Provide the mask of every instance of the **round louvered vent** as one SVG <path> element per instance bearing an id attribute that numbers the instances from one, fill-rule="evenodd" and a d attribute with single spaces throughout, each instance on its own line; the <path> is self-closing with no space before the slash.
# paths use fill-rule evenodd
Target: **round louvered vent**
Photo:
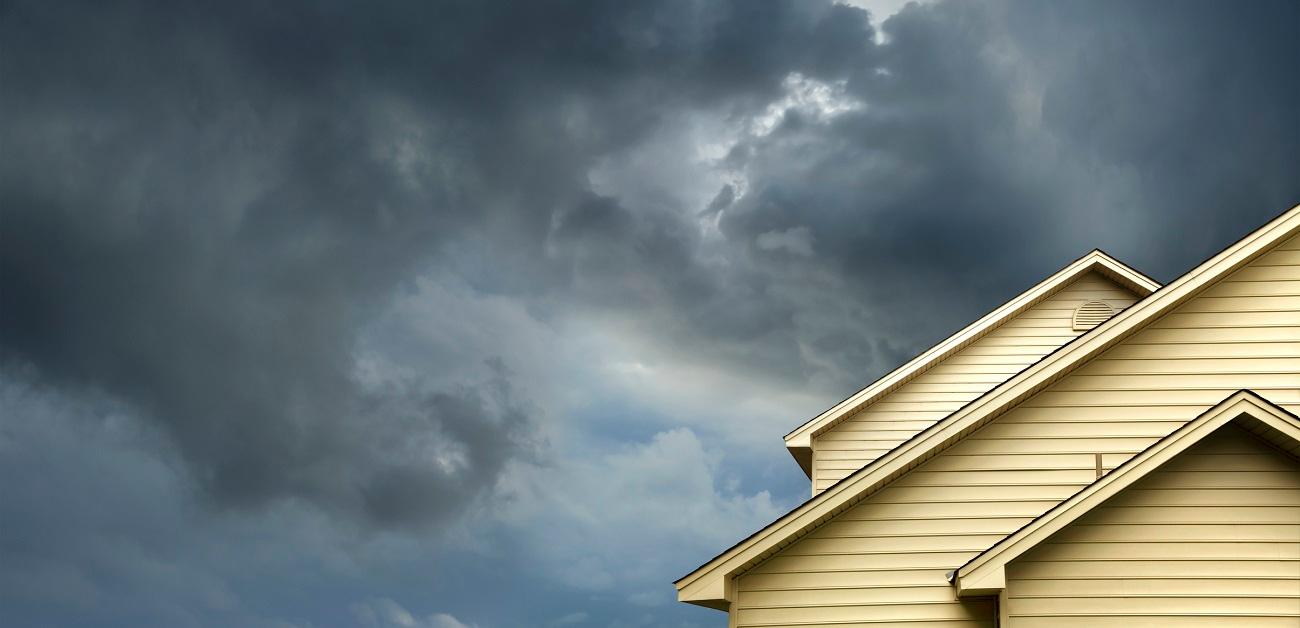
<path id="1" fill-rule="evenodd" d="M 1114 315 L 1115 311 L 1111 306 L 1104 302 L 1098 301 L 1089 301 L 1080 306 L 1075 312 L 1073 318 L 1073 330 L 1087 330 L 1096 327 Z"/>

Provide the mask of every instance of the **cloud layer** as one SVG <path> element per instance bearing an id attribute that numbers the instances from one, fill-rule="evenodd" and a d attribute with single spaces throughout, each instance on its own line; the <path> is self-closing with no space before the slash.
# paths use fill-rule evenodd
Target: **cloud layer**
<path id="1" fill-rule="evenodd" d="M 636 3 L 171 3 L 10 3 L 0 8 L 0 441 L 0 581 L 0 621 L 68 625 L 659 625 L 718 622 L 716 613 L 670 605 L 669 580 L 805 497 L 806 490 L 778 435 L 1089 249 L 1098 246 L 1166 280 L 1300 199 L 1300 120 L 1292 111 L 1300 86 L 1291 56 L 1295 3 L 921 3 L 886 17 L 834 2 L 679 1 Z M 507 608 L 486 595 L 489 581 L 519 602 Z"/>

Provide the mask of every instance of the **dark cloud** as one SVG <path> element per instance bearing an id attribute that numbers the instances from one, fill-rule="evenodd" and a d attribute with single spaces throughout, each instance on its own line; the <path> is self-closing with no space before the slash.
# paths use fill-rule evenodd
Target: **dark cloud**
<path id="1" fill-rule="evenodd" d="M 609 358 L 667 372 L 724 373 L 752 382 L 752 395 L 791 390 L 835 400 L 1089 249 L 1100 246 L 1162 278 L 1169 278 L 1299 199 L 1300 121 L 1293 111 L 1300 87 L 1292 56 L 1296 3 L 942 3 L 911 5 L 883 23 L 881 43 L 863 11 L 829 2 L 679 1 L 627 3 L 6 3 L 0 9 L 0 376 L 74 399 L 89 395 L 158 434 L 132 450 L 156 464 L 115 456 L 101 463 L 138 487 L 174 472 L 197 486 L 198 513 L 268 512 L 292 506 L 374 533 L 451 524 L 493 497 L 514 464 L 565 477 L 566 444 L 546 440 L 581 424 L 537 399 L 605 398 L 591 352 L 566 356 L 518 347 L 525 334 L 554 334 L 550 350 L 609 332 L 639 353 Z M 0 547 L 40 573 L 25 604 L 65 585 L 89 608 L 127 593 L 77 584 L 110 578 L 149 588 L 159 579 L 125 577 L 133 557 L 105 557 L 99 574 L 68 568 L 94 544 L 86 527 L 68 524 L 80 493 L 109 493 L 115 480 L 81 468 L 77 482 L 27 469 L 64 465 L 76 441 L 102 434 L 61 419 L 46 434 L 28 406 L 8 397 L 0 420 L 0 466 L 25 483 L 19 527 L 4 527 Z M 736 450 L 735 425 L 710 417 L 613 467 L 655 469 L 689 442 L 706 472 L 716 446 L 750 462 L 759 455 Z M 449 332 L 429 341 L 409 319 L 394 324 L 394 299 L 458 295 L 522 313 L 451 324 L 440 313 L 478 311 L 442 302 L 415 309 Z M 114 544 L 193 523 L 105 509 Z M 195 606 L 224 603 L 221 587 L 196 574 L 202 600 L 180 594 L 156 616 L 204 624 Z M 221 550 L 197 556 L 145 544 L 139 555 L 164 564 L 212 562 Z M 538 372 L 574 371 L 575 390 L 536 390 Z M 16 548 L 56 544 L 58 535 L 84 537 L 53 561 Z M 55 462 L 13 453 L 20 446 L 61 452 Z M 585 478 L 622 459 L 596 454 Z M 80 409 L 88 425 L 114 425 L 102 412 Z M 648 421 L 625 432 L 643 435 L 674 427 Z M 189 483 L 154 487 L 180 501 Z M 129 503 L 146 512 L 148 495 L 129 492 Z M 392 600 L 369 589 L 346 600 Z M 488 328 L 525 317 L 533 327 Z M 625 415 L 665 415 L 667 405 Z M 42 486 L 62 496 L 41 505 Z M 550 529 L 572 528 L 557 514 Z"/>
<path id="2" fill-rule="evenodd" d="M 1130 195 L 1116 199 L 1118 217 L 1142 231 L 1153 247 L 1141 253 L 1154 272 L 1170 277 L 1300 200 L 1296 163 L 1300 163 L 1300 119 L 1289 106 L 1300 94 L 1300 73 L 1293 71 L 1292 38 L 1300 19 L 1295 3 L 1263 2 L 1241 7 L 1232 3 L 1198 2 L 1189 7 L 1174 3 L 1066 3 L 1050 8 L 1030 2 L 1015 4 L 1008 12 L 1011 33 L 1028 49 L 1051 52 L 1026 58 L 1045 78 L 1042 111 L 1044 125 L 1079 157 L 1080 164 L 1092 171 L 1116 169 L 1132 172 L 1138 182 Z"/>
<path id="3" fill-rule="evenodd" d="M 846 72 L 869 46 L 863 14 L 828 6 L 669 3 L 625 9 L 608 5 L 379 4 L 361 14 L 344 5 L 103 6 L 60 7 L 22 2 L 6 9 L 0 202 L 5 227 L 0 256 L 0 291 L 5 297 L 0 348 L 60 385 L 103 388 L 164 425 L 205 489 L 224 503 L 253 503 L 294 495 L 378 520 L 431 520 L 462 507 L 516 453 L 529 421 L 483 407 L 476 394 L 418 396 L 399 411 L 371 401 L 372 396 L 407 398 L 402 390 L 367 391 L 356 379 L 354 350 L 358 332 L 423 265 L 459 263 L 447 250 L 473 236 L 499 243 L 499 267 L 465 271 L 490 290 L 563 281 L 594 301 L 624 298 L 610 286 L 630 287 L 634 300 L 653 301 L 670 291 L 678 302 L 708 289 L 708 281 L 692 277 L 690 230 L 667 217 L 635 215 L 585 189 L 585 171 L 599 155 L 640 138 L 682 107 L 763 102 L 793 68 L 818 76 Z M 431 431 L 465 454 L 467 468 L 451 477 L 426 461 L 393 468 L 382 444 Z M 554 221 L 560 260 L 539 267 L 544 235 Z M 642 270 L 653 275 L 639 288 L 625 278 Z"/>

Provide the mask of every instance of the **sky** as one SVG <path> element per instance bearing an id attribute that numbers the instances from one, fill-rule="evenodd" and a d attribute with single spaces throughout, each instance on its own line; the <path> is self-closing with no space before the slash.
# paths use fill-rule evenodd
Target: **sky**
<path id="1" fill-rule="evenodd" d="M 852 2 L 716 0 L 621 2 L 0 2 L 0 624 L 39 626 L 461 627 L 726 626 L 724 613 L 676 603 L 672 581 L 806 499 L 807 483 L 780 436 L 1095 247 L 1166 282 L 1300 200 L 1300 80 L 1294 42 L 1300 14 L 1297 2 Z"/>

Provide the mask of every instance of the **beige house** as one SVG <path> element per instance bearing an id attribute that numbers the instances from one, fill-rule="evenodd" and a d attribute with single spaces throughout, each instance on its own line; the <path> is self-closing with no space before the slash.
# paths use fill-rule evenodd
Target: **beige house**
<path id="1" fill-rule="evenodd" d="M 956 626 L 1300 626 L 1300 418 L 1300 218 L 1298 205 L 1164 287 L 1096 250 L 785 436 L 786 444 L 811 481 L 811 499 L 675 582 L 679 600 L 727 611 L 731 627 L 789 626 L 862 627 L 909 625 L 928 628 Z"/>

